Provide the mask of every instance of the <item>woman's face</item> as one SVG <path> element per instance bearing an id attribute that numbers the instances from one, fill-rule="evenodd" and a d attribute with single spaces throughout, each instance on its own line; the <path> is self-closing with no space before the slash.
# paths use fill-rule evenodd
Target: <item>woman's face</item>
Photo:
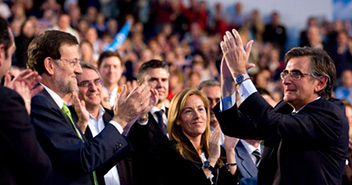
<path id="1" fill-rule="evenodd" d="M 202 135 L 205 131 L 207 122 L 207 114 L 204 103 L 201 98 L 197 95 L 192 95 L 188 97 L 184 107 L 181 111 L 179 119 L 177 122 L 178 125 L 181 125 L 182 130 L 184 134 L 188 137 L 198 137 Z"/>

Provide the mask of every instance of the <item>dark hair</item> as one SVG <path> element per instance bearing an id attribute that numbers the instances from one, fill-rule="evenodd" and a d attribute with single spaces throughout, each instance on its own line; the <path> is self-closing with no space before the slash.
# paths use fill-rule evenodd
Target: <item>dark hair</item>
<path id="1" fill-rule="evenodd" d="M 11 38 L 9 30 L 9 25 L 7 21 L 1 17 L 0 18 L 0 44 L 2 44 L 4 45 L 5 57 L 6 58 L 8 58 L 8 50 L 13 43 L 14 42 Z"/>
<path id="2" fill-rule="evenodd" d="M 221 86 L 220 82 L 219 82 L 216 80 L 204 80 L 206 81 L 202 81 L 198 87 L 198 90 L 200 90 L 205 87 L 210 86 L 219 86 L 219 87 Z"/>
<path id="3" fill-rule="evenodd" d="M 329 99 L 330 98 L 333 91 L 334 84 L 336 80 L 336 69 L 333 61 L 329 55 L 322 49 L 307 47 L 295 47 L 288 51 L 285 55 L 285 65 L 286 63 L 286 66 L 290 59 L 297 57 L 305 57 L 305 56 L 309 57 L 311 62 L 310 65 L 310 69 L 312 74 L 314 78 L 316 78 L 320 76 L 324 76 L 328 77 L 328 80 L 326 85 L 322 90 L 318 92 L 318 95 L 325 99 Z"/>
<path id="4" fill-rule="evenodd" d="M 121 66 L 123 65 L 122 62 L 122 60 L 120 56 L 117 52 L 111 51 L 105 51 L 101 53 L 98 60 L 98 67 L 99 69 L 101 65 L 103 60 L 106 58 L 112 57 L 116 57 L 120 60 Z"/>
<path id="5" fill-rule="evenodd" d="M 98 70 L 94 65 L 84 62 L 80 62 L 80 63 L 82 70 L 85 68 L 93 70 L 97 73 L 100 78 L 101 76 Z"/>
<path id="6" fill-rule="evenodd" d="M 159 60 L 150 60 L 150 61 L 143 63 L 139 69 L 137 76 L 137 81 L 141 83 L 145 82 L 144 81 L 144 77 L 146 73 L 149 69 L 163 68 L 164 69 L 169 73 L 169 67 L 167 63 Z"/>
<path id="7" fill-rule="evenodd" d="M 67 45 L 71 46 L 74 45 L 78 45 L 78 42 L 75 36 L 65 32 L 54 30 L 48 30 L 32 40 L 28 47 L 28 65 L 27 63 L 28 68 L 38 72 L 39 76 L 40 75 L 45 72 L 46 72 L 46 70 L 44 66 L 44 62 L 45 58 L 50 57 L 53 59 L 59 59 L 61 58 L 60 49 L 63 45 Z"/>

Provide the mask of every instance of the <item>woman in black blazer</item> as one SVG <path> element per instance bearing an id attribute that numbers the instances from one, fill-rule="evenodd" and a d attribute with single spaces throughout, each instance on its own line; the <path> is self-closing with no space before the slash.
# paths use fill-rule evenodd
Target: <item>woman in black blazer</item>
<path id="1" fill-rule="evenodd" d="M 167 128 L 170 142 L 159 144 L 156 156 L 156 164 L 154 167 L 159 184 L 168 185 L 190 184 L 194 185 L 227 184 L 237 184 L 237 177 L 236 173 L 237 169 L 234 149 L 239 139 L 226 136 L 225 145 L 227 165 L 220 158 L 220 138 L 221 132 L 219 126 L 211 135 L 210 128 L 210 109 L 207 97 L 200 91 L 193 89 L 185 89 L 177 94 L 173 99 L 170 105 L 168 116 L 168 123 Z"/>

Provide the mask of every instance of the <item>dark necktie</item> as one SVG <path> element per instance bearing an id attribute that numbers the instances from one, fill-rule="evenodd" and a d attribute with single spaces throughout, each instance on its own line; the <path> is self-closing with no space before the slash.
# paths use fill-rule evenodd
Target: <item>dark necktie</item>
<path id="1" fill-rule="evenodd" d="M 166 130 L 166 125 L 164 123 L 162 115 L 163 117 L 163 110 L 159 110 L 161 111 L 156 111 L 155 113 L 158 119 L 158 123 L 160 127 L 160 128 L 164 135 L 165 135 L 167 131 Z"/>
<path id="2" fill-rule="evenodd" d="M 76 133 L 78 136 L 82 141 L 84 144 L 84 141 L 79 131 L 73 121 L 72 116 L 69 109 L 68 108 L 64 103 L 63 106 L 61 110 L 62 110 L 66 117 L 67 117 L 74 128 Z M 93 175 L 94 185 L 98 185 L 98 181 L 97 178 L 96 173 L 97 172 L 93 171 Z"/>
<path id="3" fill-rule="evenodd" d="M 256 166 L 258 167 L 259 164 L 261 159 L 261 155 L 258 149 L 254 150 L 252 153 L 256 158 Z"/>

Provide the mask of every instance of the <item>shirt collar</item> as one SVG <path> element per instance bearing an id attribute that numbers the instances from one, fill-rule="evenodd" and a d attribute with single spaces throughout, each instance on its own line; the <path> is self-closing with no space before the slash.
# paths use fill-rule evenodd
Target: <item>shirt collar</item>
<path id="1" fill-rule="evenodd" d="M 54 100 L 57 105 L 58 105 L 60 109 L 62 109 L 64 102 L 62 98 L 56 93 L 46 86 L 44 84 L 40 83 L 45 89 Z"/>
<path id="2" fill-rule="evenodd" d="M 164 104 L 163 103 L 160 109 L 155 106 L 152 108 L 150 112 L 153 114 L 158 111 L 163 110 L 164 113 L 166 113 L 166 109 Z"/>
<path id="3" fill-rule="evenodd" d="M 303 106 L 299 109 L 297 111 L 293 110 L 292 113 L 292 114 L 296 114 L 300 112 L 307 104 Z M 320 99 L 321 97 L 320 96 L 318 97 L 311 102 L 313 102 Z"/>
<path id="4" fill-rule="evenodd" d="M 259 150 L 260 154 L 261 152 L 261 147 L 256 148 L 252 145 L 246 142 L 247 141 L 240 139 L 242 140 L 240 140 L 248 152 L 251 154 L 254 152 L 252 151 Z"/>

